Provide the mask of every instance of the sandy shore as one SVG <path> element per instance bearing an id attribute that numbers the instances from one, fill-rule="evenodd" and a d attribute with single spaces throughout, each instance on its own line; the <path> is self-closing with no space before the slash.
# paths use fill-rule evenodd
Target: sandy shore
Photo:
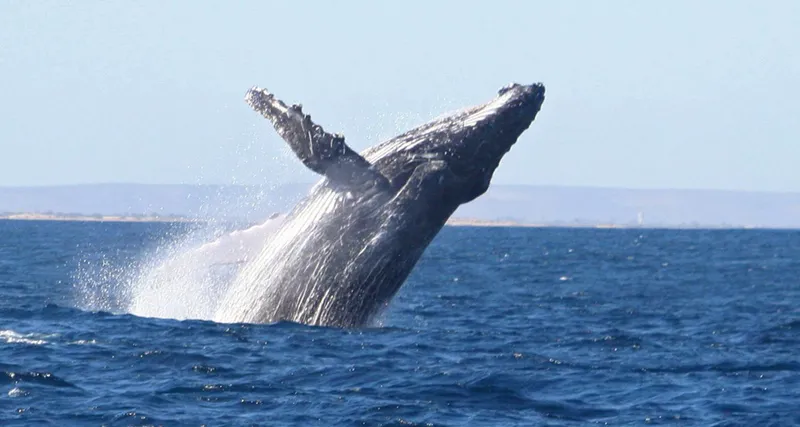
<path id="1" fill-rule="evenodd" d="M 499 220 L 489 220 L 466 218 L 451 218 L 447 221 L 447 225 L 454 226 L 474 226 L 497 227 L 543 227 L 547 225 L 540 224 L 520 223 L 522 222 Z"/>

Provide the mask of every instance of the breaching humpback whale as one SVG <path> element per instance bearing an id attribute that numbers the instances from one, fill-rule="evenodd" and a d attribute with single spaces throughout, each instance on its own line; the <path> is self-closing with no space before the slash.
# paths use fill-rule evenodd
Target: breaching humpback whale
<path id="1" fill-rule="evenodd" d="M 215 317 L 216 321 L 259 323 L 286 321 L 315 325 L 351 327 L 366 325 L 395 295 L 429 244 L 457 208 L 486 192 L 501 159 L 534 120 L 544 100 L 545 86 L 512 84 L 501 89 L 493 100 L 426 124 L 358 153 L 347 145 L 342 135 L 328 133 L 297 105 L 289 106 L 264 89 L 255 87 L 247 92 L 245 99 L 252 108 L 269 120 L 303 164 L 323 177 L 306 198 L 292 210 L 256 257 L 244 267 L 223 298 Z"/>

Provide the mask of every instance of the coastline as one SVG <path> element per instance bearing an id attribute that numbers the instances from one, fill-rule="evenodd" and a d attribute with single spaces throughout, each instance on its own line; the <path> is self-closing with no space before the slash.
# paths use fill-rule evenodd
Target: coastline
<path id="1" fill-rule="evenodd" d="M 115 215 L 51 214 L 39 213 L 14 213 L 0 215 L 0 220 L 43 221 L 67 221 L 90 222 L 205 222 L 201 219 L 199 219 L 177 216 L 149 216 Z M 545 226 L 543 225 L 529 224 L 512 221 L 502 221 L 461 218 L 452 218 L 448 220 L 447 225 L 458 226 L 507 226 L 511 227 L 520 226 Z"/>
<path id="2" fill-rule="evenodd" d="M 13 214 L 6 214 L 0 215 L 0 220 L 44 221 L 65 221 L 88 222 L 198 222 L 198 220 L 176 216 L 137 216 L 115 215 L 84 215 L 78 214 L 72 215 L 52 214 L 30 213 L 15 213 Z"/>
<path id="3" fill-rule="evenodd" d="M 746 225 L 712 225 L 690 224 L 680 225 L 658 224 L 647 225 L 627 224 L 598 224 L 574 222 L 570 223 L 533 223 L 510 220 L 494 220 L 459 217 L 453 217 L 447 221 L 446 226 L 461 227 L 513 227 L 536 228 L 581 228 L 604 229 L 674 229 L 678 230 L 685 229 L 734 229 L 738 230 L 753 229 L 775 229 L 777 228 Z M 0 220 L 25 221 L 60 221 L 83 222 L 128 222 L 151 223 L 200 223 L 207 222 L 203 219 L 169 215 L 161 216 L 127 215 L 102 215 L 27 213 L 7 213 L 0 215 Z"/>

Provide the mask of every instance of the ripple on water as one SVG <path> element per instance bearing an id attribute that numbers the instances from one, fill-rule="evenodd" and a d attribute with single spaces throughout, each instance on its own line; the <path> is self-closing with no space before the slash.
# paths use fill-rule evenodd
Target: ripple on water
<path id="1" fill-rule="evenodd" d="M 377 326 L 348 330 L 307 327 L 299 324 L 235 325 L 200 321 L 145 318 L 124 314 L 114 304 L 99 304 L 103 312 L 76 310 L 70 272 L 63 260 L 73 255 L 132 266 L 165 236 L 165 227 L 157 224 L 13 224 L 14 230 L 0 220 L 0 242 L 13 242 L 13 252 L 0 245 L 0 284 L 5 292 L 0 300 L 0 380 L 0 425 L 41 425 L 57 420 L 65 425 L 474 425 L 478 426 L 679 424 L 686 425 L 800 425 L 796 406 L 800 398 L 800 365 L 797 361 L 800 297 L 796 279 L 800 274 L 800 233 L 754 231 L 745 233 L 723 231 L 446 228 L 434 242 Z M 105 295 L 120 288 L 110 282 L 108 288 L 92 295 Z M 126 295 L 110 295 L 118 302 Z"/>

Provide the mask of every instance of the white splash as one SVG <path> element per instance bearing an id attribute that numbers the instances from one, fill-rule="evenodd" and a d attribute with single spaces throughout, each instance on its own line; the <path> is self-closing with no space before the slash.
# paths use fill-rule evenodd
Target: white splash
<path id="1" fill-rule="evenodd" d="M 10 344 L 16 343 L 32 345 L 41 345 L 49 343 L 45 338 L 50 338 L 54 335 L 34 334 L 35 333 L 27 334 L 21 334 L 15 331 L 8 329 L 10 330 L 0 330 L 0 340 Z"/>
<path id="2" fill-rule="evenodd" d="M 272 192 L 284 180 L 279 179 L 296 160 L 290 150 L 277 138 L 264 142 L 254 127 L 238 138 L 249 142 L 235 146 L 237 162 L 231 170 L 232 174 L 228 181 L 234 184 L 245 182 L 263 182 L 272 184 L 245 187 L 245 194 L 231 194 L 221 187 L 216 198 L 206 199 L 196 214 L 201 220 L 187 227 L 181 226 L 170 228 L 155 242 L 143 249 L 133 248 L 127 252 L 121 249 L 114 253 L 104 253 L 103 248 L 84 248 L 79 256 L 77 267 L 73 273 L 74 293 L 74 305 L 84 310 L 134 314 L 139 316 L 178 319 L 211 319 L 223 295 L 238 271 L 259 252 L 271 234 L 283 220 L 283 215 L 263 221 L 258 226 L 230 232 L 232 222 L 246 218 L 253 218 L 274 202 L 270 199 Z M 204 176 L 197 176 L 198 181 L 204 181 Z"/>
<path id="3" fill-rule="evenodd" d="M 17 387 L 13 387 L 7 394 L 8 396 L 13 398 L 16 397 L 21 397 L 29 395 L 29 392 L 26 391 Z"/>
<path id="4" fill-rule="evenodd" d="M 220 234 L 217 225 L 209 224 L 179 236 L 165 236 L 164 241 L 148 252 L 143 261 L 111 262 L 107 256 L 96 260 L 84 258 L 76 276 L 76 288 L 79 305 L 84 309 L 123 312 L 145 317 L 184 319 L 211 319 L 224 293 L 241 268 L 253 259 L 283 222 L 285 215 L 271 218 L 260 224 L 249 228 Z"/>
<path id="5" fill-rule="evenodd" d="M 238 230 L 220 237 L 210 242 L 196 246 L 191 243 L 193 237 L 175 243 L 146 268 L 142 270 L 142 274 L 133 282 L 133 294 L 127 312 L 138 316 L 184 319 L 211 319 L 223 294 L 242 266 L 251 261 L 262 249 L 273 232 L 279 228 L 285 217 L 280 216 L 244 230 Z"/>

